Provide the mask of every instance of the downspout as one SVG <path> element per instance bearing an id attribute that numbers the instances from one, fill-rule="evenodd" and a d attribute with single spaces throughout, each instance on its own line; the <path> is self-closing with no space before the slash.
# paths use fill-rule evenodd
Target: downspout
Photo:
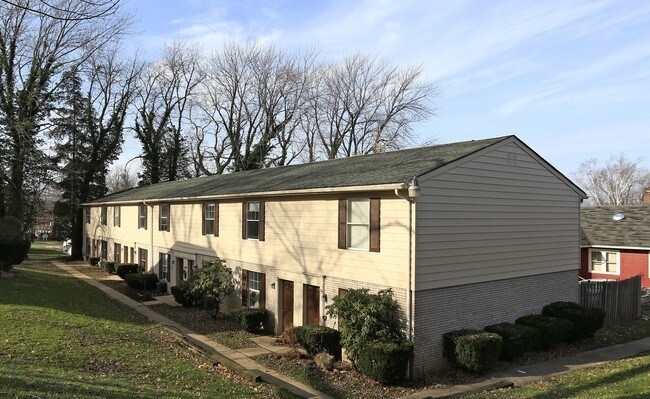
<path id="1" fill-rule="evenodd" d="M 398 189 L 395 189 L 395 195 L 408 201 L 409 203 L 409 225 L 408 229 L 409 241 L 408 269 L 407 278 L 408 283 L 406 293 L 406 305 L 407 327 L 407 332 L 408 340 L 412 342 L 412 291 L 411 287 L 412 283 L 413 255 L 413 211 L 414 199 L 401 195 Z"/>

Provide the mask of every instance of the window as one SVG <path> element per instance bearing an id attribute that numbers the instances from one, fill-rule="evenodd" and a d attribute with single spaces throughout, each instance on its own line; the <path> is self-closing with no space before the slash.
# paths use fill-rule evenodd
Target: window
<path id="1" fill-rule="evenodd" d="M 147 206 L 143 204 L 140 204 L 138 210 L 138 215 L 139 221 L 138 228 L 141 229 L 147 229 Z"/>
<path id="2" fill-rule="evenodd" d="M 114 226 L 116 227 L 120 227 L 121 219 L 121 210 L 120 206 L 114 206 Z"/>
<path id="3" fill-rule="evenodd" d="M 159 230 L 162 231 L 170 231 L 169 227 L 170 223 L 169 224 L 170 214 L 170 205 L 168 204 L 160 204 L 159 207 Z"/>
<path id="4" fill-rule="evenodd" d="M 176 257 L 176 263 L 178 272 L 177 275 L 177 280 L 185 281 L 189 280 L 192 274 L 192 269 L 194 264 L 194 260 L 185 260 L 187 259 Z"/>
<path id="5" fill-rule="evenodd" d="M 101 243 L 101 253 L 100 255 L 102 259 L 106 260 L 108 257 L 107 258 L 108 248 L 108 244 L 106 240 L 102 240 Z"/>
<path id="6" fill-rule="evenodd" d="M 159 278 L 168 281 L 166 282 L 170 282 L 170 263 L 171 257 L 169 254 L 163 253 L 159 253 Z"/>
<path id="7" fill-rule="evenodd" d="M 89 237 L 87 235 L 85 238 L 85 255 L 87 256 L 91 256 L 91 241 Z"/>
<path id="8" fill-rule="evenodd" d="M 204 203 L 202 206 L 202 218 L 203 216 L 202 225 L 202 235 L 211 235 L 218 236 L 218 204 L 214 203 Z"/>
<path id="9" fill-rule="evenodd" d="M 250 308 L 265 308 L 265 274 L 246 270 L 242 270 L 242 306 Z"/>
<path id="10" fill-rule="evenodd" d="M 356 198 L 341 198 L 339 201 L 339 232 L 338 247 L 342 249 L 351 249 L 375 252 L 380 252 L 380 199 Z"/>
<path id="11" fill-rule="evenodd" d="M 148 256 L 148 251 L 145 249 L 139 249 L 139 271 L 144 273 L 148 272 L 148 264 L 147 260 Z"/>
<path id="12" fill-rule="evenodd" d="M 91 214 L 90 209 L 90 207 L 85 207 L 85 219 L 87 224 L 89 224 L 91 219 L 90 214 Z"/>
<path id="13" fill-rule="evenodd" d="M 265 239 L 264 225 L 265 201 L 250 201 L 243 203 L 242 216 L 242 239 L 256 239 L 263 242 Z"/>
<path id="14" fill-rule="evenodd" d="M 116 262 L 120 262 L 121 260 L 121 244 L 115 243 L 114 244 L 114 256 L 113 260 Z"/>
<path id="15" fill-rule="evenodd" d="M 128 246 L 124 246 L 123 249 L 124 256 L 123 263 L 129 263 L 129 248 Z M 119 263 L 119 260 L 118 261 Z"/>
<path id="16" fill-rule="evenodd" d="M 103 225 L 107 225 L 107 206 L 102 206 L 101 209 L 101 224 Z"/>
<path id="17" fill-rule="evenodd" d="M 619 275 L 619 265 L 620 253 L 617 251 L 600 250 L 590 249 L 590 270 L 592 273 L 615 274 Z"/>

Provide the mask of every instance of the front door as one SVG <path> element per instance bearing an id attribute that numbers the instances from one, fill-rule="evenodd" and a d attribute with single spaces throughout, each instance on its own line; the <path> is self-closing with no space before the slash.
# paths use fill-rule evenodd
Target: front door
<path id="1" fill-rule="evenodd" d="M 320 324 L 320 290 L 318 286 L 304 285 L 304 325 Z"/>
<path id="2" fill-rule="evenodd" d="M 294 296 L 294 285 L 292 281 L 281 280 L 282 291 L 282 309 L 281 313 L 282 321 L 282 327 L 283 331 L 293 326 L 293 318 Z"/>

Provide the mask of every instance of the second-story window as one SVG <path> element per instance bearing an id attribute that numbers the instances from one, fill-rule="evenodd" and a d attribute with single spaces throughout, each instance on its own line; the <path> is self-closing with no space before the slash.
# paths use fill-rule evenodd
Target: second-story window
<path id="1" fill-rule="evenodd" d="M 89 224 L 91 219 L 91 211 L 90 207 L 85 207 L 85 215 L 86 223 Z"/>
<path id="2" fill-rule="evenodd" d="M 103 225 L 107 225 L 107 206 L 102 206 L 101 209 L 101 224 Z"/>
<path id="3" fill-rule="evenodd" d="M 114 206 L 114 226 L 116 227 L 120 227 L 121 221 L 121 210 L 120 206 Z"/>
<path id="4" fill-rule="evenodd" d="M 218 205 L 215 203 L 204 203 L 202 206 L 202 235 L 211 235 L 218 236 Z"/>
<path id="5" fill-rule="evenodd" d="M 162 231 L 170 231 L 169 226 L 170 228 L 170 205 L 168 204 L 160 204 L 159 207 L 159 230 Z"/>
<path id="6" fill-rule="evenodd" d="M 338 247 L 342 249 L 351 249 L 375 252 L 380 252 L 380 199 L 372 198 L 341 198 L 339 201 L 339 234 Z"/>
<path id="7" fill-rule="evenodd" d="M 256 239 L 260 241 L 265 241 L 265 201 L 249 201 L 247 202 L 243 202 L 242 213 L 242 239 Z"/>
<path id="8" fill-rule="evenodd" d="M 138 208 L 138 228 L 141 229 L 147 229 L 147 206 L 143 204 L 140 204 Z"/>

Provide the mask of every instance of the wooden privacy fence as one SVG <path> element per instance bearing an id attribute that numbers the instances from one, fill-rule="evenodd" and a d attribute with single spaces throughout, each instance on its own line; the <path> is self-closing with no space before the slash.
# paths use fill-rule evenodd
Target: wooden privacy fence
<path id="1" fill-rule="evenodd" d="M 616 325 L 639 318 L 641 315 L 641 276 L 636 276 L 625 280 L 615 281 L 595 281 L 585 280 L 580 282 L 580 298 L 582 306 L 593 307 L 600 308 L 606 312 L 605 326 Z"/>

